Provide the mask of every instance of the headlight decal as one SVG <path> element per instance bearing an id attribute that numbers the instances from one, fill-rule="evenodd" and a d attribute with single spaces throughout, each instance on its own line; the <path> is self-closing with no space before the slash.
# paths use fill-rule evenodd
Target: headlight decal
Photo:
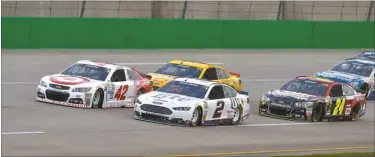
<path id="1" fill-rule="evenodd" d="M 47 83 L 41 80 L 40 82 L 40 86 L 47 87 Z"/>

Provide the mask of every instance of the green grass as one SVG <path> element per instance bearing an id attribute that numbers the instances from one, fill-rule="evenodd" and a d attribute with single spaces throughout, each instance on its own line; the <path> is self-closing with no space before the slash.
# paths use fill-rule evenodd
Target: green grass
<path id="1" fill-rule="evenodd" d="M 352 153 L 342 153 L 326 154 L 320 154 L 304 155 L 294 155 L 278 156 L 272 156 L 275 157 L 375 157 L 374 152 L 354 152 Z"/>

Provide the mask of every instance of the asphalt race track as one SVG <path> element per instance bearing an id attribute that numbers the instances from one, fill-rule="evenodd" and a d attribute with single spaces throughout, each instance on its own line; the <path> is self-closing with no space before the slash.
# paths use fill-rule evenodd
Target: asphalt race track
<path id="1" fill-rule="evenodd" d="M 366 115 L 361 119 L 355 122 L 305 123 L 257 116 L 257 103 L 263 92 L 280 87 L 288 80 L 300 75 L 311 75 L 318 71 L 326 70 L 343 59 L 356 55 L 360 50 L 251 50 L 176 50 L 156 51 L 121 50 L 111 51 L 38 50 L 2 51 L 2 155 L 7 156 L 11 155 L 44 156 L 78 156 L 89 155 L 102 156 L 139 155 L 146 156 L 187 154 L 191 156 L 220 155 L 262 154 L 309 153 L 317 153 L 331 151 L 374 151 L 374 102 L 368 102 Z M 132 109 L 128 108 L 104 109 L 80 109 L 36 102 L 34 98 L 36 93 L 36 87 L 41 77 L 45 75 L 59 72 L 72 63 L 82 59 L 88 59 L 92 60 L 126 64 L 144 72 L 150 72 L 161 66 L 160 64 L 172 59 L 185 59 L 217 63 L 222 63 L 231 71 L 240 73 L 244 83 L 244 89 L 250 92 L 252 103 L 251 110 L 252 116 L 241 126 L 225 126 L 192 128 L 169 126 L 139 121 L 132 119 Z"/>

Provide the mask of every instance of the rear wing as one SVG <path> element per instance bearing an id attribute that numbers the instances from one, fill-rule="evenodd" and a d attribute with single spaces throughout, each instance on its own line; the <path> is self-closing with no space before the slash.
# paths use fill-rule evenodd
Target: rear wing
<path id="1" fill-rule="evenodd" d="M 152 78 L 152 76 L 150 75 L 145 74 L 138 71 L 133 68 L 131 68 L 131 69 L 140 75 L 142 76 L 140 77 L 147 78 L 149 80 L 153 79 Z"/>
<path id="2" fill-rule="evenodd" d="M 249 95 L 249 93 L 245 91 L 238 91 L 239 94 L 248 95 Z"/>
<path id="3" fill-rule="evenodd" d="M 230 75 L 235 76 L 239 78 L 240 78 L 240 74 L 238 73 L 230 72 L 229 71 Z"/>

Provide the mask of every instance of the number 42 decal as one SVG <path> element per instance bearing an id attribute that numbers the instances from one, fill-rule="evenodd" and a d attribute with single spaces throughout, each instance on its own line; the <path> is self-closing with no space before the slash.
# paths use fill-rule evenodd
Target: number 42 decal
<path id="1" fill-rule="evenodd" d="M 117 91 L 115 95 L 116 100 L 125 100 L 126 96 L 125 95 L 128 90 L 128 85 L 121 85 L 119 89 Z"/>

